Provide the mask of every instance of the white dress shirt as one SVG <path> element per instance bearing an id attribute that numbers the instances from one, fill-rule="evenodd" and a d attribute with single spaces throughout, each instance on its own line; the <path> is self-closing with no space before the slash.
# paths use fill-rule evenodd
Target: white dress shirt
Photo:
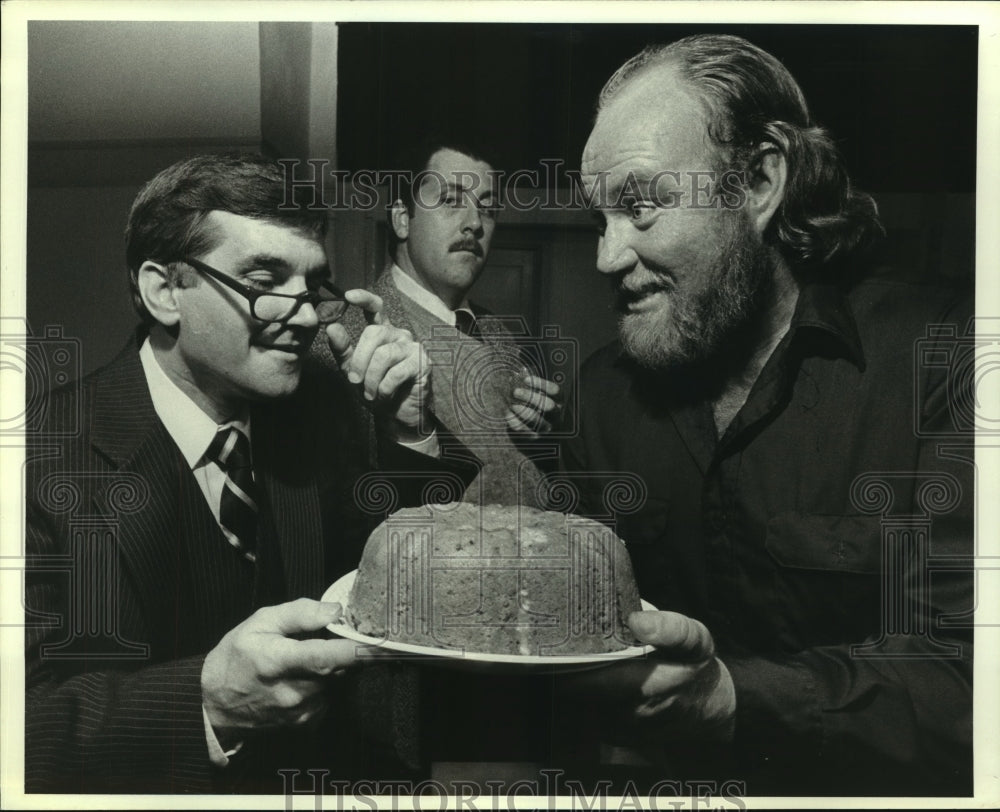
<path id="1" fill-rule="evenodd" d="M 155 411 L 183 455 L 204 495 L 216 522 L 220 522 L 220 505 L 226 474 L 214 461 L 206 459 L 204 455 L 220 427 L 185 393 L 170 379 L 160 366 L 147 339 L 140 349 L 139 356 Z M 242 742 L 226 752 L 221 748 L 203 705 L 203 718 L 210 759 L 215 766 L 226 767 L 230 758 L 242 747 Z M 249 414 L 245 412 L 222 426 L 235 426 L 250 438 Z"/>
<path id="2" fill-rule="evenodd" d="M 220 522 L 220 505 L 226 473 L 215 461 L 206 459 L 204 455 L 219 429 L 223 427 L 235 426 L 251 440 L 249 416 L 247 411 L 220 426 L 168 377 L 156 360 L 148 340 L 143 343 L 139 353 L 155 411 L 186 460 L 207 500 L 216 522 Z"/>
<path id="3" fill-rule="evenodd" d="M 456 326 L 456 320 L 455 313 L 436 295 L 422 286 L 397 265 L 393 264 L 391 271 L 393 281 L 400 292 L 449 326 Z M 456 310 L 465 310 L 475 319 L 475 315 L 471 309 L 468 299 L 466 297 Z"/>

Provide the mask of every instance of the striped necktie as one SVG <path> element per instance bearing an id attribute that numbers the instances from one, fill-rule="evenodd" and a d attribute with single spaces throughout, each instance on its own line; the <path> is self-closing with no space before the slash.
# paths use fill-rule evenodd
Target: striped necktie
<path id="1" fill-rule="evenodd" d="M 220 524 L 230 544 L 253 563 L 255 559 L 258 507 L 257 491 L 252 474 L 249 439 L 234 426 L 220 427 L 206 453 L 206 457 L 216 462 L 226 474 L 220 505 Z"/>

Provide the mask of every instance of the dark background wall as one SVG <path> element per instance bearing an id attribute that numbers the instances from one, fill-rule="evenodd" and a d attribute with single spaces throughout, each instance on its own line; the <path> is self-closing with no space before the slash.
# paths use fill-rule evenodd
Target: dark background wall
<path id="1" fill-rule="evenodd" d="M 188 155 L 230 148 L 259 148 L 261 127 L 258 28 L 257 22 L 200 23 L 196 22 L 34 21 L 28 23 L 28 163 L 26 307 L 29 330 L 39 336 L 50 326 L 79 341 L 81 369 L 86 372 L 108 361 L 123 345 L 136 320 L 127 292 L 122 236 L 129 207 L 141 185 L 161 169 Z"/>
<path id="2" fill-rule="evenodd" d="M 833 131 L 857 184 L 875 193 L 889 231 L 886 257 L 923 275 L 973 278 L 977 63 L 976 27 L 477 24 L 350 24 L 338 26 L 336 69 L 311 54 L 311 82 L 336 84 L 336 158 L 341 170 L 389 167 L 399 142 L 445 119 L 491 134 L 508 168 L 537 167 L 541 158 L 562 159 L 565 168 L 577 168 L 597 92 L 616 67 L 645 44 L 708 30 L 744 35 L 781 58 L 802 85 L 816 118 Z M 51 325 L 80 340 L 84 372 L 109 360 L 134 323 L 126 291 L 121 236 L 129 205 L 142 182 L 179 157 L 209 150 L 268 147 L 277 154 L 295 154 L 295 149 L 262 137 L 262 92 L 286 62 L 262 52 L 270 41 L 256 23 L 165 23 L 34 22 L 29 25 L 29 161 L 27 303 L 28 327 L 38 334 Z M 532 331 L 551 324 L 578 341 L 582 356 L 610 338 L 615 330 L 605 283 L 594 269 L 595 236 L 586 214 L 503 213 L 493 253 L 477 298 L 497 310 L 509 307 L 526 316 Z M 336 275 L 343 284 L 365 284 L 384 264 L 382 211 L 334 213 L 331 249 Z M 272 102 L 263 118 L 282 120 L 282 107 Z M 312 109 L 302 127 L 315 126 L 317 115 Z"/>
<path id="3" fill-rule="evenodd" d="M 971 279 L 973 271 L 975 166 L 976 158 L 977 28 L 969 27 L 745 25 L 371 24 L 341 25 L 339 52 L 340 82 L 338 129 L 339 168 L 352 171 L 392 166 L 401 145 L 415 134 L 446 127 L 470 131 L 488 140 L 507 171 L 540 169 L 542 160 L 560 160 L 557 185 L 568 187 L 567 170 L 575 170 L 589 131 L 596 96 L 615 68 L 650 42 L 666 42 L 701 31 L 743 35 L 780 58 L 800 83 L 816 120 L 831 129 L 857 185 L 875 194 L 888 234 L 879 260 L 918 275 Z M 577 342 L 581 358 L 613 338 L 616 331 L 606 281 L 594 269 L 596 237 L 586 213 L 512 212 L 509 207 L 501 216 L 490 261 L 474 297 L 496 311 L 523 314 L 535 333 L 549 325 Z M 350 215 L 341 215 L 340 226 L 347 243 L 371 243 L 374 238 L 350 224 Z M 370 276 L 384 259 L 369 251 Z"/>
<path id="4" fill-rule="evenodd" d="M 648 43 L 671 41 L 694 33 L 723 33 L 743 36 L 777 56 L 799 81 L 816 119 L 833 130 L 853 175 L 862 187 L 875 192 L 974 192 L 976 132 L 977 28 L 970 26 L 638 25 L 525 24 L 356 24 L 342 25 L 340 50 L 341 82 L 338 142 L 341 169 L 388 166 L 400 141 L 441 121 L 472 122 L 478 131 L 494 136 L 509 166 L 535 166 L 541 157 L 563 158 L 570 169 L 576 167 L 587 136 L 596 94 L 616 68 Z"/>

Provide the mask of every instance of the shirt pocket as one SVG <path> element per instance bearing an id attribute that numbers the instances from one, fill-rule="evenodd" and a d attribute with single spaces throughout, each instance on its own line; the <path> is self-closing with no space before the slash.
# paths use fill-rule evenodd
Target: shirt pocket
<path id="1" fill-rule="evenodd" d="M 773 516 L 767 523 L 765 547 L 773 564 L 772 590 L 773 610 L 771 619 L 781 647 L 795 650 L 809 646 L 861 642 L 879 632 L 881 619 L 881 565 L 882 557 L 881 526 L 878 518 L 856 515 L 831 515 L 788 512 Z"/>
<path id="2" fill-rule="evenodd" d="M 768 521 L 765 546 L 772 558 L 780 565 L 787 568 L 861 574 L 877 574 L 881 567 L 881 526 L 878 517 L 855 515 L 828 515 L 787 512 L 776 515 Z"/>

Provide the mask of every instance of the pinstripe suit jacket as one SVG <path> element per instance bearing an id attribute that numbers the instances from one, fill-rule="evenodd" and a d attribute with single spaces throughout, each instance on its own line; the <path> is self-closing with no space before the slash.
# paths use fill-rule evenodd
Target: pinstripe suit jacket
<path id="1" fill-rule="evenodd" d="M 200 674 L 205 654 L 258 604 L 303 596 L 318 598 L 333 578 L 356 566 L 369 523 L 354 506 L 353 487 L 368 464 L 368 444 L 355 397 L 339 377 L 320 384 L 315 376 L 304 374 L 299 391 L 290 399 L 252 406 L 254 461 L 281 557 L 272 556 L 271 591 L 255 595 L 245 561 L 225 543 L 188 466 L 154 411 L 134 343 L 108 366 L 47 400 L 44 426 L 30 447 L 26 475 L 26 787 L 27 791 L 199 792 L 233 788 L 226 783 L 240 770 L 213 771 L 209 761 L 201 708 Z M 271 736 L 245 746 L 245 752 L 277 752 L 293 767 L 291 751 Z"/>

